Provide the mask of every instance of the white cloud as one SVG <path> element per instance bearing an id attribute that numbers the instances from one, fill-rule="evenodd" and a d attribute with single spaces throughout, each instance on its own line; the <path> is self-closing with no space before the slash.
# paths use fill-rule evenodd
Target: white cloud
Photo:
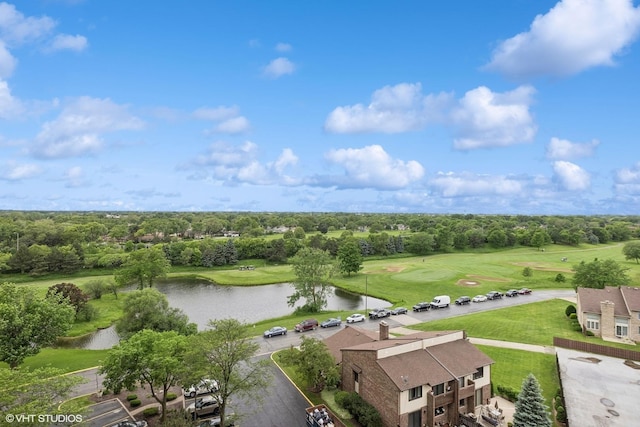
<path id="1" fill-rule="evenodd" d="M 205 179 L 210 178 L 230 184 L 237 184 L 244 183 L 256 185 L 271 185 L 275 184 L 286 185 L 299 185 L 299 181 L 283 173 L 287 167 L 295 165 L 298 159 L 291 149 L 284 149 L 275 162 L 262 163 L 258 160 L 259 150 L 257 144 L 247 141 L 239 145 L 233 145 L 222 141 L 212 144 L 208 152 L 198 157 L 193 163 L 192 167 L 195 166 L 192 178 Z"/>
<path id="2" fill-rule="evenodd" d="M 485 68 L 500 72 L 513 77 L 525 77 L 546 75 L 563 76 L 574 74 L 591 67 L 614 64 L 614 57 L 621 54 L 636 38 L 640 30 L 640 7 L 633 7 L 633 0 L 563 0 L 558 3 L 546 14 L 536 16 L 528 32 L 521 33 L 501 43 L 493 53 L 492 61 Z"/>
<path id="3" fill-rule="evenodd" d="M 6 47 L 4 43 L 0 39 L 0 78 L 6 78 L 11 76 L 17 64 L 17 60 L 13 56 Z"/>
<path id="4" fill-rule="evenodd" d="M 230 134 L 234 134 L 243 133 L 249 130 L 250 126 L 248 119 L 243 116 L 240 116 L 228 119 L 218 124 L 214 129 L 215 132 Z"/>
<path id="5" fill-rule="evenodd" d="M 288 59 L 284 57 L 280 57 L 271 61 L 268 65 L 263 68 L 263 74 L 267 77 L 275 79 L 280 77 L 284 75 L 293 74 L 296 68 L 295 64 Z"/>
<path id="6" fill-rule="evenodd" d="M 522 182 L 514 177 L 481 175 L 470 173 L 439 172 L 429 183 L 432 188 L 443 196 L 448 198 L 457 197 L 482 196 L 515 196 L 521 194 L 524 187 Z"/>
<path id="7" fill-rule="evenodd" d="M 577 190 L 587 190 L 590 186 L 590 176 L 586 171 L 576 164 L 566 161 L 555 161 L 553 164 L 553 169 L 555 178 L 559 183 L 563 189 L 572 191 Z"/>
<path id="8" fill-rule="evenodd" d="M 239 114 L 239 110 L 237 106 L 233 106 L 229 107 L 225 106 L 220 106 L 214 108 L 202 107 L 194 111 L 193 115 L 198 119 L 216 121 L 226 120 L 230 118 L 235 117 Z"/>
<path id="9" fill-rule="evenodd" d="M 510 92 L 499 93 L 493 92 L 486 87 L 481 86 L 466 93 L 452 113 L 451 118 L 453 124 L 456 129 L 456 137 L 454 141 L 454 148 L 462 150 L 482 148 L 508 146 L 524 142 L 530 142 L 538 131 L 529 110 L 532 96 L 536 90 L 530 86 L 521 86 Z"/>
<path id="10" fill-rule="evenodd" d="M 14 5 L 3 2 L 0 5 L 0 36 L 5 42 L 16 45 L 36 40 L 45 36 L 52 31 L 56 24 L 54 20 L 49 17 L 45 16 L 37 18 L 35 17 L 26 17 L 21 12 L 17 11 Z"/>
<path id="11" fill-rule="evenodd" d="M 86 179 L 85 174 L 81 166 L 75 166 L 70 168 L 65 172 L 64 177 L 66 183 L 66 187 L 72 187 L 72 188 L 84 186 L 86 183 Z"/>
<path id="12" fill-rule="evenodd" d="M 20 164 L 13 162 L 5 162 L 5 163 L 0 174 L 0 178 L 5 180 L 12 181 L 17 181 L 34 177 L 40 174 L 42 171 L 40 167 L 34 164 Z"/>
<path id="13" fill-rule="evenodd" d="M 193 114 L 197 119 L 208 120 L 218 122 L 214 127 L 211 132 L 217 133 L 236 134 L 247 132 L 250 128 L 250 122 L 246 117 L 239 115 L 239 108 L 236 106 L 227 107 L 226 105 L 213 108 L 203 107 L 196 110 Z"/>
<path id="14" fill-rule="evenodd" d="M 614 188 L 618 194 L 629 195 L 640 195 L 640 162 L 639 162 L 629 168 L 623 168 L 616 171 L 614 175 Z"/>
<path id="15" fill-rule="evenodd" d="M 276 44 L 275 50 L 279 52 L 288 52 L 292 50 L 292 46 L 290 44 L 281 42 Z"/>
<path id="16" fill-rule="evenodd" d="M 54 37 L 49 46 L 48 50 L 52 51 L 67 50 L 77 51 L 78 52 L 84 50 L 88 46 L 88 42 L 86 37 L 79 35 L 72 36 L 72 35 L 61 34 Z"/>
<path id="17" fill-rule="evenodd" d="M 435 95 L 423 95 L 421 84 L 402 83 L 394 86 L 386 86 L 374 92 L 369 105 L 357 104 L 350 106 L 338 107 L 332 111 L 326 119 L 324 127 L 326 131 L 336 133 L 367 133 L 371 132 L 398 133 L 422 129 L 427 123 L 442 120 L 442 111 L 450 103 L 451 95 L 442 93 Z"/>
<path id="18" fill-rule="evenodd" d="M 24 110 L 24 106 L 20 100 L 12 96 L 11 92 L 6 81 L 0 80 L 0 118 L 5 119 L 12 118 L 20 115 Z"/>
<path id="19" fill-rule="evenodd" d="M 123 130 L 138 130 L 144 128 L 144 122 L 130 113 L 127 106 L 116 104 L 109 99 L 101 99 L 86 97 L 81 97 L 71 101 L 55 120 L 45 123 L 36 137 L 32 152 L 36 157 L 54 158 L 78 156 L 99 151 L 104 145 L 103 134 Z"/>
<path id="20" fill-rule="evenodd" d="M 574 143 L 568 140 L 552 137 L 547 147 L 546 155 L 548 159 L 567 159 L 587 157 L 592 156 L 599 143 L 596 139 L 588 143 Z"/>
<path id="21" fill-rule="evenodd" d="M 393 190 L 403 188 L 421 179 L 424 175 L 424 169 L 421 164 L 416 161 L 405 161 L 392 158 L 380 145 L 373 145 L 358 149 L 344 149 L 332 150 L 325 154 L 325 160 L 344 169 L 344 175 L 317 176 L 310 180 L 313 185 L 322 186 L 335 186 L 342 189 L 351 188 L 374 188 L 380 190 Z"/>

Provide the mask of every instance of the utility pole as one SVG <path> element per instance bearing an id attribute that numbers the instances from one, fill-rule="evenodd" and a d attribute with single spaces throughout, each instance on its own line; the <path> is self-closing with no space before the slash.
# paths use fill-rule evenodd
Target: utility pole
<path id="1" fill-rule="evenodd" d="M 365 312 L 369 311 L 368 310 L 368 276 L 365 276 Z"/>
<path id="2" fill-rule="evenodd" d="M 19 251 L 19 233 L 16 232 L 17 237 L 16 250 Z"/>

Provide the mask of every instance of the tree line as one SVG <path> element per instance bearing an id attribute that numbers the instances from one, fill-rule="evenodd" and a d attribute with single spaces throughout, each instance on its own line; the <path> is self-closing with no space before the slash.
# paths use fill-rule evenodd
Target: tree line
<path id="1" fill-rule="evenodd" d="M 284 263 L 304 247 L 324 250 L 336 257 L 344 244 L 352 245 L 354 239 L 362 257 L 382 257 L 405 253 L 423 255 L 489 247 L 497 249 L 524 246 L 541 248 L 552 243 L 569 245 L 606 243 L 624 241 L 640 236 L 639 217 L 531 216 L 433 215 L 411 214 L 354 214 L 332 213 L 320 214 L 266 213 L 91 213 L 0 212 L 0 273 L 27 273 L 33 275 L 61 272 L 70 273 L 83 269 L 114 269 L 122 266 L 138 248 L 160 248 L 171 266 L 208 267 L 233 265 L 242 260 L 259 259 L 269 263 Z"/>

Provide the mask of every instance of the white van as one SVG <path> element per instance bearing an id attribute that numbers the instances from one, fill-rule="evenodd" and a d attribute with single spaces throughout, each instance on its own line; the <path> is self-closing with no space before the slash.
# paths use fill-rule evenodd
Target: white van
<path id="1" fill-rule="evenodd" d="M 450 297 L 447 295 L 443 295 L 439 296 L 436 296 L 432 301 L 430 304 L 432 308 L 444 308 L 449 307 L 450 303 Z"/>

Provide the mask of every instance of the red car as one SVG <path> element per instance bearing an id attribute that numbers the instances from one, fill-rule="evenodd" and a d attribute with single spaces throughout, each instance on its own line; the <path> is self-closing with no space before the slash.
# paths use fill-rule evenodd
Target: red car
<path id="1" fill-rule="evenodd" d="M 518 290 L 518 294 L 522 295 L 531 294 L 531 289 L 527 288 L 520 288 L 522 289 Z"/>

